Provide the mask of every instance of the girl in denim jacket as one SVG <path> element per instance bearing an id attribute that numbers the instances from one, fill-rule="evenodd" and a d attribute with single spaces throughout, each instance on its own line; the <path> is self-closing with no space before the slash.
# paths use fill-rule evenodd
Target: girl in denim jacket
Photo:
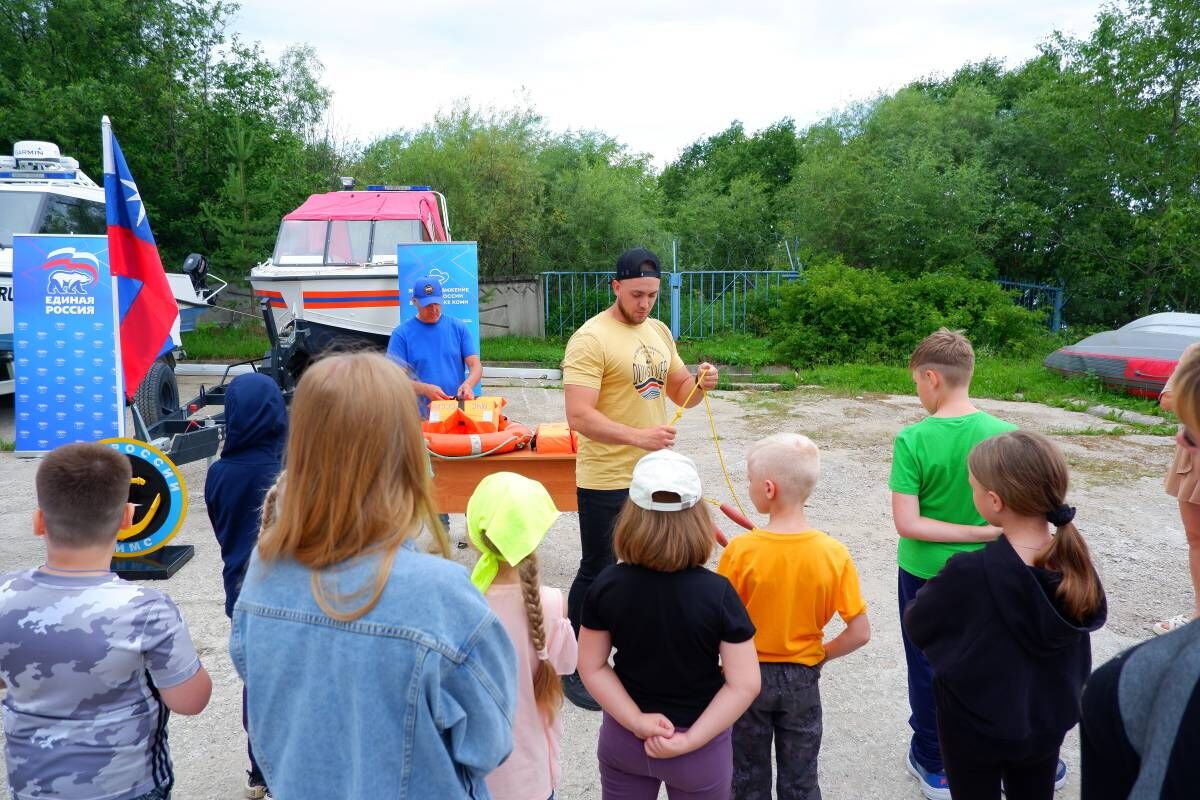
<path id="1" fill-rule="evenodd" d="M 309 368 L 295 393 L 284 474 L 267 497 L 261 535 L 235 608 L 230 647 L 233 660 L 249 691 L 249 734 L 262 769 L 275 797 L 487 798 L 485 776 L 510 754 L 516 695 L 514 650 L 505 631 L 460 566 L 446 559 L 447 541 L 434 506 L 414 390 L 402 369 L 380 354 L 357 354 L 328 357 Z M 435 556 L 418 552 L 412 541 L 423 525 L 433 532 Z"/>

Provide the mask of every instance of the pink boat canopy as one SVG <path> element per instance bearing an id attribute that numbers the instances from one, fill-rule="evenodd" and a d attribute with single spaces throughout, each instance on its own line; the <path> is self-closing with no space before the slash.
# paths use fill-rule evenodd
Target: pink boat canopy
<path id="1" fill-rule="evenodd" d="M 385 220 L 421 220 L 433 241 L 448 241 L 439 211 L 438 195 L 432 191 L 340 191 L 312 195 L 299 207 L 285 216 L 284 221 L 321 221 L 344 220 L 370 221 Z"/>

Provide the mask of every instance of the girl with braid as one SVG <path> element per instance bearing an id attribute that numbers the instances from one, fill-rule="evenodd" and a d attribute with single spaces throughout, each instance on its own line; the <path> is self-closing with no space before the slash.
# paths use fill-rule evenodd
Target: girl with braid
<path id="1" fill-rule="evenodd" d="M 487 777 L 487 784 L 494 800 L 544 800 L 552 797 L 560 775 L 558 759 L 561 730 L 558 716 L 564 696 L 560 676 L 573 674 L 576 668 L 577 643 L 566 612 L 565 598 L 561 590 L 540 586 L 536 549 L 559 514 L 547 490 L 539 483 L 514 473 L 497 472 L 482 479 L 467 506 L 467 533 L 480 555 L 471 578 L 512 639 L 517 653 L 517 707 L 513 722 L 513 754 Z"/>

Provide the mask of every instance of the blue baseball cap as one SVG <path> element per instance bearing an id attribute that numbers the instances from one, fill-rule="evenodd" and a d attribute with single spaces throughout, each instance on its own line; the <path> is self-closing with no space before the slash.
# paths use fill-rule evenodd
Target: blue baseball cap
<path id="1" fill-rule="evenodd" d="M 441 283 L 434 277 L 426 275 L 418 278 L 413 286 L 413 296 L 416 300 L 419 307 L 423 308 L 429 305 L 442 302 L 442 294 Z"/>

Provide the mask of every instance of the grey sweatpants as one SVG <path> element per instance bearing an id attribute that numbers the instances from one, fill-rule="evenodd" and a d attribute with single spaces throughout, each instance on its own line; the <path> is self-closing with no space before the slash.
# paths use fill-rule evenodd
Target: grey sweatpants
<path id="1" fill-rule="evenodd" d="M 733 727 L 733 800 L 771 800 L 771 745 L 774 738 L 778 771 L 776 791 L 778 800 L 821 800 L 817 777 L 817 762 L 822 734 L 822 716 L 818 681 L 821 670 L 796 663 L 760 663 L 761 689 L 758 696 Z"/>

